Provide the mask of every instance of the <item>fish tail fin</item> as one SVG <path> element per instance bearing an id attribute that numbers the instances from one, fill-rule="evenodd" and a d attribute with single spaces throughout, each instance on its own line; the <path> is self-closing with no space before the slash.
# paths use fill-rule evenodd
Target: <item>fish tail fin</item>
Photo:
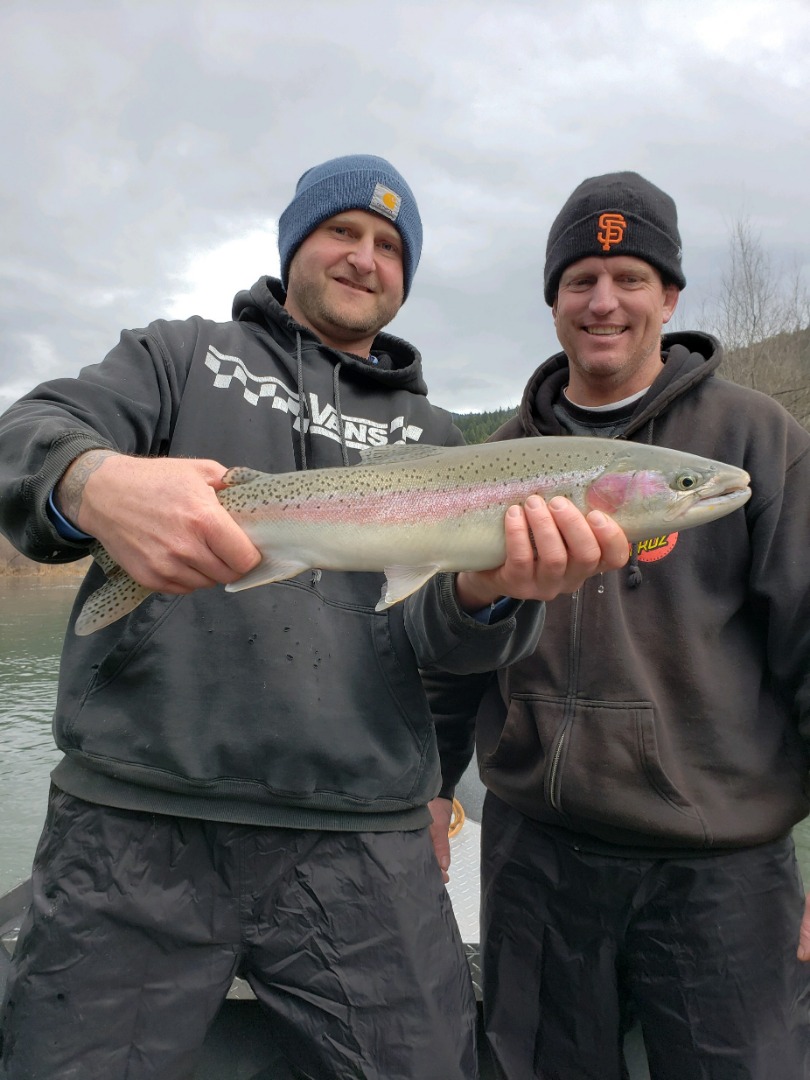
<path id="1" fill-rule="evenodd" d="M 95 545 L 91 552 L 94 558 L 107 575 L 108 579 L 102 586 L 90 595 L 84 604 L 75 624 L 74 631 L 79 636 L 86 636 L 113 623 L 131 612 L 151 594 L 152 590 L 138 584 L 118 565 L 100 545 Z"/>

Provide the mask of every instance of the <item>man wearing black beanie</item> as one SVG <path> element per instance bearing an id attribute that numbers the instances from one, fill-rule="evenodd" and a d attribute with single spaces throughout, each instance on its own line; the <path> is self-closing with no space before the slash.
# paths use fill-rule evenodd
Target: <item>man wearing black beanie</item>
<path id="1" fill-rule="evenodd" d="M 808 813 L 810 721 L 810 435 L 773 399 L 720 378 L 721 346 L 705 333 L 663 333 L 685 284 L 675 202 L 633 171 L 588 178 L 574 190 L 550 228 L 543 288 L 563 350 L 540 366 L 529 380 L 518 413 L 492 437 L 589 435 L 659 444 L 734 464 L 750 472 L 753 496 L 744 508 L 680 537 L 675 531 L 634 544 L 628 571 L 589 580 L 569 598 L 552 602 L 535 654 L 492 675 L 430 684 L 443 762 L 443 795 L 450 794 L 462 770 L 473 715 L 479 768 L 487 790 L 482 821 L 482 953 L 485 1020 L 493 1055 L 504 1080 L 624 1080 L 622 1037 L 634 1019 L 640 1022 L 653 1080 L 805 1080 L 810 1074 L 810 929 L 790 831 Z"/>

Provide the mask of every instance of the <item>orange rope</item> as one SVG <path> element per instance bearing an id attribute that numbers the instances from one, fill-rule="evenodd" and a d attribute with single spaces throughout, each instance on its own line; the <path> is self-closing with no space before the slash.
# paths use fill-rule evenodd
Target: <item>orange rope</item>
<path id="1" fill-rule="evenodd" d="M 459 833 L 464 823 L 465 819 L 465 812 L 460 802 L 454 798 L 452 805 L 452 814 L 448 834 L 451 838 Z"/>

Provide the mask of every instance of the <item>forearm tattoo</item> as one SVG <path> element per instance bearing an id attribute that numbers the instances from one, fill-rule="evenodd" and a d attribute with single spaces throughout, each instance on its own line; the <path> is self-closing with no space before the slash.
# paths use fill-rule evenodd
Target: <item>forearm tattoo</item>
<path id="1" fill-rule="evenodd" d="M 107 458 L 116 455 L 115 451 L 100 448 L 85 452 L 72 463 L 56 487 L 54 494 L 56 505 L 65 518 L 73 524 L 77 524 L 84 488 L 91 474 L 96 471 Z"/>

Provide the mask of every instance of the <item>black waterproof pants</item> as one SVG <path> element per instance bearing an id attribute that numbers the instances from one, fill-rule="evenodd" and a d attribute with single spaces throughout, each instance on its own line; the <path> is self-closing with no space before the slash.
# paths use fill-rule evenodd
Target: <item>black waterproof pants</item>
<path id="1" fill-rule="evenodd" d="M 123 811 L 89 804 L 53 791 L 47 821 L 35 859 L 33 908 L 22 930 L 2 1015 L 2 1059 L 7 1080 L 182 1080 L 191 1076 L 199 1049 L 236 973 L 243 974 L 264 1006 L 285 1062 L 273 1079 L 470 1080 L 478 1076 L 475 1058 L 475 1003 L 468 965 L 427 832 L 328 833 L 222 824 Z"/>
<path id="2" fill-rule="evenodd" d="M 627 1076 L 622 1055 L 623 1034 L 632 1016 L 641 1023 L 652 1080 L 810 1080 L 810 968 L 795 957 L 804 899 L 791 838 L 750 849 L 689 859 L 618 858 L 585 853 L 550 836 L 545 830 L 488 793 L 482 822 L 482 951 L 484 1014 L 491 1048 L 503 1080 L 621 1080 Z"/>

